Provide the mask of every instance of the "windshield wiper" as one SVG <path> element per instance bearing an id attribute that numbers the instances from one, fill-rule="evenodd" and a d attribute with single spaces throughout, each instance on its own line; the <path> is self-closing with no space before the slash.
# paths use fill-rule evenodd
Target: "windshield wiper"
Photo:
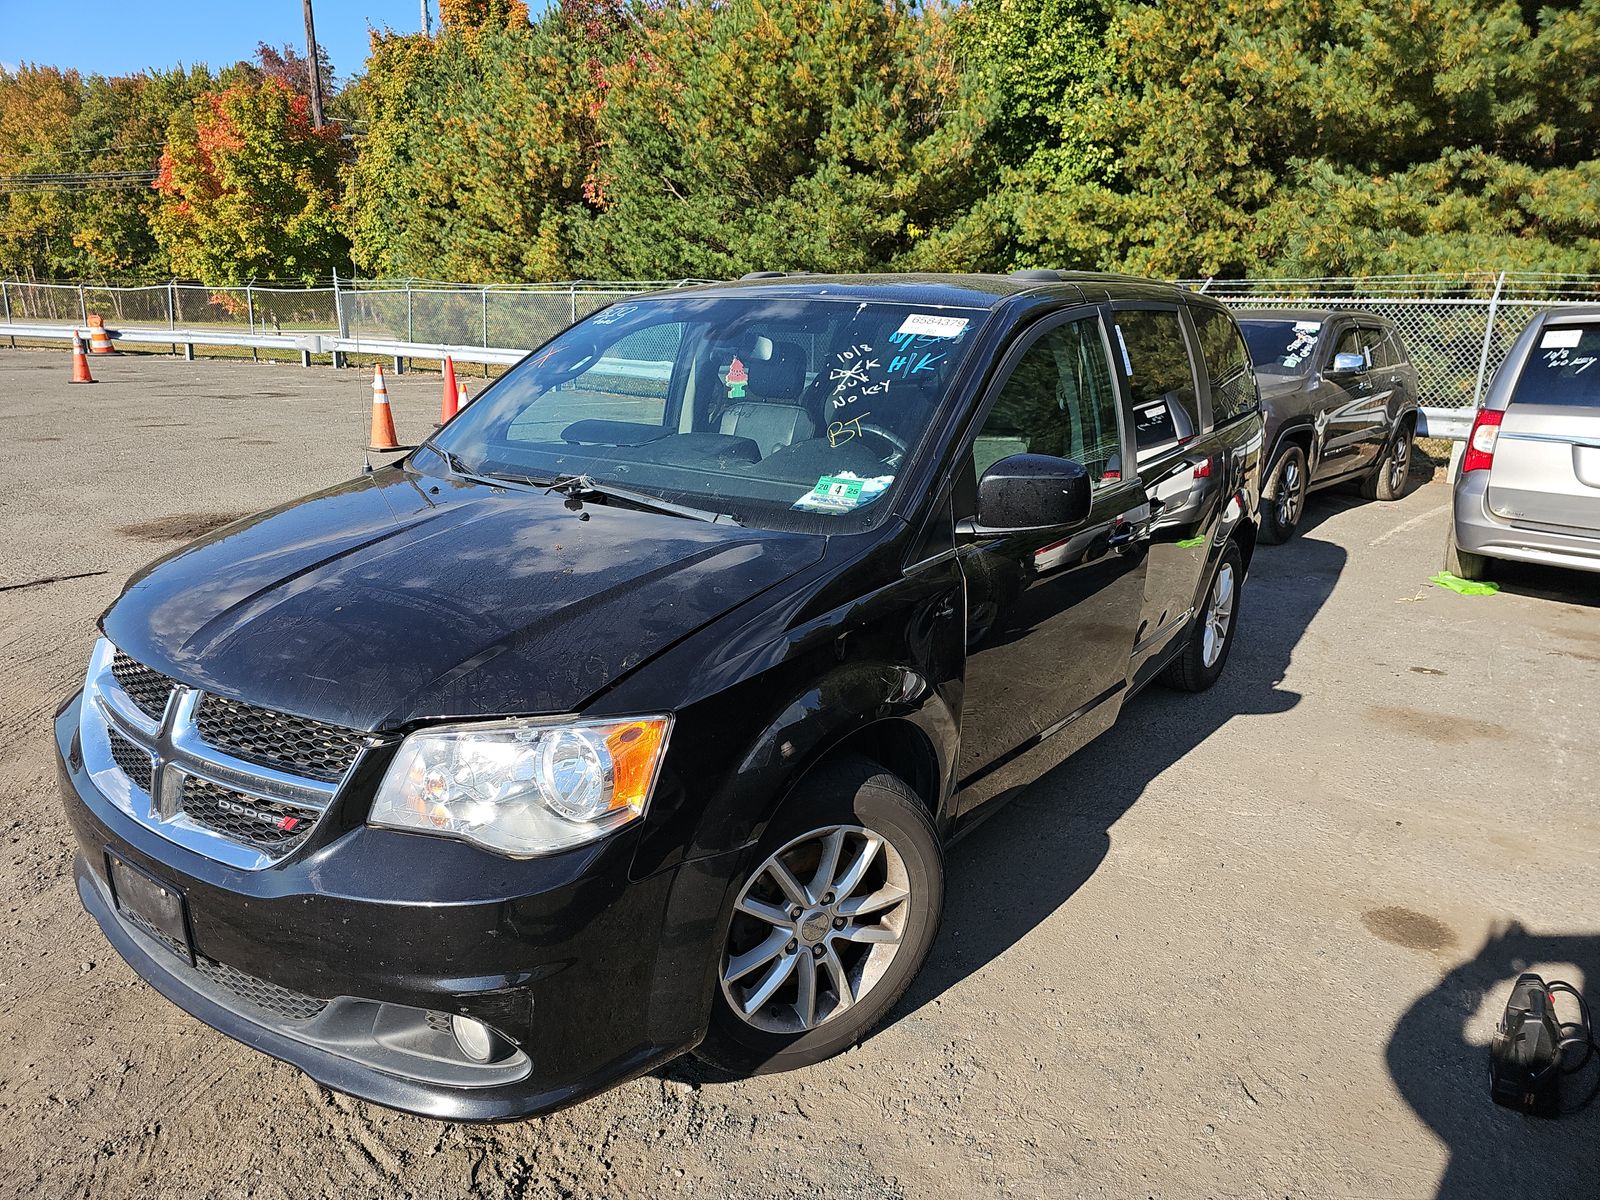
<path id="1" fill-rule="evenodd" d="M 572 500 L 579 500 L 587 496 L 618 500 L 642 509 L 712 523 L 729 523 L 737 525 L 742 524 L 731 515 L 671 502 L 652 494 L 636 491 L 609 483 L 599 483 L 584 473 L 560 477 L 547 487 L 546 491 L 561 494 Z"/>

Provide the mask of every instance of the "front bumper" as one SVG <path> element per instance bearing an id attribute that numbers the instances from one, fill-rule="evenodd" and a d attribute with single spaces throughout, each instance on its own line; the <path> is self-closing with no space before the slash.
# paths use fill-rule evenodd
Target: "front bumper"
<path id="1" fill-rule="evenodd" d="M 563 854 L 519 863 L 446 839 L 366 828 L 358 823 L 313 852 L 264 870 L 242 871 L 165 840 L 115 807 L 84 771 L 77 744 L 78 700 L 57 716 L 55 731 L 65 807 L 77 841 L 76 877 L 80 898 L 119 954 L 156 990 L 197 1018 L 244 1043 L 297 1066 L 326 1086 L 395 1108 L 448 1120 L 508 1120 L 551 1111 L 613 1086 L 693 1047 L 704 1034 L 714 979 L 713 947 L 733 863 L 716 857 L 631 880 L 632 833 Z M 108 876 L 108 853 L 184 894 L 195 961 L 176 953 L 171 939 L 117 910 Z M 504 1038 L 503 1053 L 485 1068 L 466 1061 L 445 1029 L 454 1013 L 481 1019 Z"/>
<path id="2" fill-rule="evenodd" d="M 1454 484 L 1453 515 L 1455 541 L 1460 550 L 1493 558 L 1519 561 L 1591 572 L 1600 572 L 1600 536 L 1508 521 L 1490 512 L 1487 501 L 1488 470 L 1480 470 L 1461 475 Z"/>

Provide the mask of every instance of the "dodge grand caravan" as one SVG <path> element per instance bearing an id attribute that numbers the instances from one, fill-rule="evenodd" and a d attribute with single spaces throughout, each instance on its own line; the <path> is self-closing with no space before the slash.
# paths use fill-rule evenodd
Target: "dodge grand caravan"
<path id="1" fill-rule="evenodd" d="M 690 1050 L 733 1072 L 773 1071 L 816 1061 L 858 1042 L 898 999 L 927 955 L 942 913 L 942 847 L 982 814 L 983 779 L 1047 739 L 1065 755 L 1107 728 L 1129 696 L 1158 676 L 1191 691 L 1210 686 L 1227 663 L 1255 538 L 1262 422 L 1247 351 L 1228 312 L 1202 297 L 1140 280 L 1034 271 L 1021 276 L 767 277 L 628 300 L 596 313 L 539 347 L 406 458 L 322 492 L 222 528 L 138 573 L 103 618 L 84 684 L 54 722 L 81 900 L 117 950 L 154 988 L 196 1017 L 344 1092 L 443 1119 L 509 1119 L 569 1104 Z"/>

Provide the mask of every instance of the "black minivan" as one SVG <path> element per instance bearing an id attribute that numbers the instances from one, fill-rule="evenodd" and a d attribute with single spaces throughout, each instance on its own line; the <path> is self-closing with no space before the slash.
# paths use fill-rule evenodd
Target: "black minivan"
<path id="1" fill-rule="evenodd" d="M 509 1119 L 566 1105 L 690 1050 L 732 1072 L 776 1070 L 816 1061 L 858 1042 L 900 997 L 927 954 L 942 915 L 944 845 L 982 813 L 983 779 L 1048 738 L 1064 756 L 1107 728 L 1129 696 L 1159 675 L 1191 691 L 1210 686 L 1226 664 L 1256 533 L 1262 422 L 1249 357 L 1232 317 L 1218 304 L 1170 286 L 1106 276 L 1027 271 L 1017 276 L 773 276 L 639 297 L 592 314 L 527 356 L 424 444 L 395 464 L 219 530 L 138 573 L 104 616 L 85 682 L 54 723 L 82 901 L 117 950 L 151 986 L 203 1021 L 348 1093 L 441 1119 Z"/>

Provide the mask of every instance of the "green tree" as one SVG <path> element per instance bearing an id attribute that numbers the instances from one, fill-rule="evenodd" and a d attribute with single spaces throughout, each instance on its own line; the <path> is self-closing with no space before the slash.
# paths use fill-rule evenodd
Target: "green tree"
<path id="1" fill-rule="evenodd" d="M 1055 263 L 1120 267 L 1155 275 L 1376 273 L 1501 267 L 1600 270 L 1596 97 L 1600 90 L 1600 0 L 1535 11 L 1515 3 L 1465 4 L 1457 0 L 1310 0 L 1295 5 L 1176 0 L 1154 6 L 1122 0 L 1110 25 L 1104 89 L 1084 108 L 1082 137 L 1115 159 L 1108 171 L 1043 187 L 1018 210 L 1019 237 Z"/>
<path id="2" fill-rule="evenodd" d="M 590 274 L 640 277 L 725 276 L 753 269 L 877 270 L 893 266 L 944 267 L 952 256 L 941 234 L 973 202 L 979 180 L 973 169 L 983 121 L 970 78 L 961 72 L 950 21 L 944 9 L 870 0 L 807 0 L 778 4 L 750 0 L 710 3 L 682 0 L 647 12 L 636 43 L 605 72 L 598 166 L 587 197 L 597 214 L 576 231 Z"/>
<path id="3" fill-rule="evenodd" d="M 338 126 L 311 127 L 307 101 L 276 78 L 262 78 L 253 83 L 240 82 L 203 96 L 170 122 L 156 186 L 162 201 L 153 216 L 154 234 L 178 272 L 212 283 L 238 283 L 252 278 L 315 281 L 337 268 L 348 269 L 348 243 L 340 227 L 337 187 L 340 147 Z"/>
<path id="4" fill-rule="evenodd" d="M 568 278 L 575 270 L 570 229 L 585 218 L 585 190 L 593 172 L 601 71 L 617 50 L 620 28 L 595 30 L 557 10 L 524 30 L 447 27 L 440 37 L 376 36 L 365 78 L 351 90 L 368 115 L 357 158 L 346 175 L 355 261 L 370 274 L 475 280 Z"/>
<path id="5" fill-rule="evenodd" d="M 71 157 L 61 153 L 71 142 L 73 125 L 81 106 L 81 81 L 77 73 L 23 64 L 14 73 L 0 67 L 0 160 L 5 174 L 33 176 L 79 170 Z M 8 272 L 31 278 L 49 278 L 63 262 L 71 261 L 74 251 L 71 230 L 64 222 L 60 190 L 14 185 L 0 192 L 0 258 Z"/>
<path id="6" fill-rule="evenodd" d="M 187 109 L 213 82 L 204 66 L 109 78 L 92 75 L 85 83 L 81 108 L 74 123 L 69 149 L 82 170 L 103 171 L 154 170 L 158 165 L 168 125 L 174 112 Z M 78 257 L 75 262 L 58 264 L 58 273 L 70 277 L 152 277 L 172 274 L 171 263 L 152 231 L 151 219 L 161 197 L 147 186 L 107 186 L 86 189 L 61 198 L 71 211 L 65 216 Z"/>
<path id="7" fill-rule="evenodd" d="M 1035 242 L 1022 238 L 1020 220 L 1041 191 L 1084 180 L 1103 178 L 1114 164 L 1115 154 L 1084 137 L 1082 115 L 1101 83 L 1107 64 L 1104 35 L 1109 16 L 1106 0 L 975 0 L 957 13 L 965 69 L 975 83 L 988 122 L 974 168 L 983 182 L 981 193 L 943 236 L 951 258 L 973 269 L 1004 270 L 1019 266 L 1054 265 L 1039 258 Z"/>

